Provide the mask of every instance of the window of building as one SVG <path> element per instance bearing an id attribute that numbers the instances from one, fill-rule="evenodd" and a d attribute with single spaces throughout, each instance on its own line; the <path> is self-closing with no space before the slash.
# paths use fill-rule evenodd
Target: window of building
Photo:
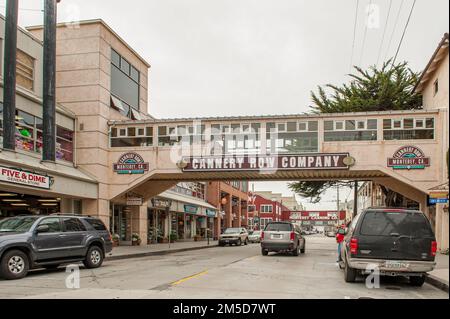
<path id="1" fill-rule="evenodd" d="M 153 127 L 147 127 L 141 126 L 139 127 L 134 127 L 120 128 L 112 127 L 111 132 L 110 141 L 111 147 L 140 147 L 153 146 Z"/>
<path id="2" fill-rule="evenodd" d="M 271 205 L 261 205 L 260 207 L 261 213 L 272 213 L 273 211 L 273 206 Z"/>
<path id="3" fill-rule="evenodd" d="M 368 120 L 350 120 L 324 121 L 324 142 L 343 141 L 368 141 L 377 140 L 377 127 L 378 121 L 375 119 Z"/>
<path id="4" fill-rule="evenodd" d="M 56 143 L 56 157 L 58 160 L 62 160 L 70 162 L 73 162 L 73 135 L 74 135 L 73 131 L 57 126 Z"/>
<path id="5" fill-rule="evenodd" d="M 17 51 L 17 60 L 16 73 L 17 71 L 16 77 L 17 85 L 28 90 L 33 90 L 34 86 L 34 70 L 35 60 L 30 56 L 24 52 L 19 49 Z"/>
<path id="6" fill-rule="evenodd" d="M 267 142 L 266 149 L 268 153 L 293 153 L 316 152 L 318 151 L 318 121 L 303 121 L 301 122 L 290 122 L 276 123 L 272 122 L 266 123 L 266 140 Z"/>
<path id="7" fill-rule="evenodd" d="M 405 118 L 403 119 L 385 119 L 383 122 L 383 128 L 384 140 L 406 140 L 429 139 L 434 139 L 434 118 L 419 119 L 409 118 Z"/>
<path id="8" fill-rule="evenodd" d="M 254 205 L 248 205 L 248 211 L 249 213 L 257 211 L 256 210 L 256 206 Z"/>
<path id="9" fill-rule="evenodd" d="M 112 94 L 110 103 L 112 107 L 116 109 L 125 116 L 134 119 L 139 120 L 139 113 L 140 87 L 139 83 L 140 79 L 140 72 L 125 59 L 114 50 L 112 48 L 111 53 L 111 92 Z"/>

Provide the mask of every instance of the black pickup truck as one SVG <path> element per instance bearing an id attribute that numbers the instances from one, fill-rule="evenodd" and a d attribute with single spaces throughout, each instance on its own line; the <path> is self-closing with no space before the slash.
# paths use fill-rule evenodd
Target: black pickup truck
<path id="1" fill-rule="evenodd" d="M 86 268 L 96 268 L 102 265 L 105 255 L 112 250 L 112 240 L 109 232 L 101 220 L 84 216 L 62 215 L 52 215 L 48 216 L 22 216 L 5 219 L 0 221 L 0 277 L 9 280 L 24 278 L 30 269 L 39 268 L 56 268 L 60 265 L 78 262 L 83 262 Z"/>

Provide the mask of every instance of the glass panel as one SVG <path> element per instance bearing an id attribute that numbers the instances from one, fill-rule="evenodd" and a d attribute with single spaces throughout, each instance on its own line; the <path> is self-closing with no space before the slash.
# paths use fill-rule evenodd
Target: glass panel
<path id="1" fill-rule="evenodd" d="M 59 138 L 57 138 L 56 143 L 56 157 L 58 160 L 62 160 L 70 162 L 74 161 L 73 160 L 73 144 L 71 141 L 67 141 L 63 139 Z"/>
<path id="2" fill-rule="evenodd" d="M 367 129 L 370 130 L 376 130 L 377 128 L 377 122 L 379 122 L 375 119 L 371 119 L 367 121 Z"/>
<path id="3" fill-rule="evenodd" d="M 153 136 L 153 127 L 146 127 L 146 136 Z"/>
<path id="4" fill-rule="evenodd" d="M 35 118 L 34 116 L 27 113 L 21 111 L 17 111 L 17 115 L 18 114 L 16 119 L 19 123 L 34 127 L 35 123 Z"/>
<path id="5" fill-rule="evenodd" d="M 111 128 L 111 137 L 117 137 L 117 128 Z"/>
<path id="6" fill-rule="evenodd" d="M 111 139 L 111 147 L 135 147 L 152 146 L 153 144 L 153 138 L 151 137 L 142 137 L 140 138 L 115 138 Z"/>
<path id="7" fill-rule="evenodd" d="M 127 136 L 132 137 L 136 136 L 136 129 L 134 127 L 130 127 L 128 128 L 127 129 Z"/>
<path id="8" fill-rule="evenodd" d="M 235 133 L 240 133 L 240 124 L 232 124 L 231 127 L 232 133 L 237 134 Z"/>
<path id="9" fill-rule="evenodd" d="M 139 128 L 138 130 L 138 134 L 136 135 L 140 136 L 144 136 L 145 134 L 145 129 L 143 128 Z"/>
<path id="10" fill-rule="evenodd" d="M 71 141 L 73 140 L 73 132 L 67 129 L 57 126 L 57 137 L 65 139 Z"/>
<path id="11" fill-rule="evenodd" d="M 365 129 L 365 125 L 366 125 L 365 121 L 357 121 L 357 129 L 359 130 L 363 130 Z"/>
<path id="12" fill-rule="evenodd" d="M 271 122 L 267 123 L 266 124 L 266 132 L 269 133 L 274 130 L 276 126 L 275 123 Z"/>
<path id="13" fill-rule="evenodd" d="M 111 50 L 111 62 L 118 67 L 120 67 L 120 55 L 116 52 L 117 51 Z"/>
<path id="14" fill-rule="evenodd" d="M 390 119 L 384 119 L 383 122 L 383 129 L 391 129 L 392 127 L 392 120 Z"/>
<path id="15" fill-rule="evenodd" d="M 130 73 L 130 65 L 126 60 L 122 58 L 121 61 L 121 70 L 127 75 L 131 74 Z"/>
<path id="16" fill-rule="evenodd" d="M 384 131 L 384 140 L 407 140 L 428 139 L 434 139 L 434 130 L 432 129 L 420 129 L 418 130 L 390 130 Z"/>
<path id="17" fill-rule="evenodd" d="M 424 120 L 421 119 L 417 119 L 415 123 L 417 129 L 418 128 L 424 128 Z"/>
<path id="18" fill-rule="evenodd" d="M 135 81 L 138 83 L 139 83 L 139 71 L 135 68 L 132 66 L 131 69 L 130 77 Z"/>
<path id="19" fill-rule="evenodd" d="M 307 123 L 305 122 L 300 122 L 299 125 L 299 131 L 306 131 L 307 129 Z"/>
<path id="20" fill-rule="evenodd" d="M 426 121 L 426 128 L 434 128 L 434 119 L 432 118 L 427 118 Z"/>
<path id="21" fill-rule="evenodd" d="M 334 129 L 334 122 L 332 121 L 324 121 L 324 130 L 327 131 L 333 131 Z"/>
<path id="22" fill-rule="evenodd" d="M 339 122 L 335 122 L 335 129 L 338 130 L 342 130 L 344 127 L 344 123 L 340 121 Z"/>
<path id="23" fill-rule="evenodd" d="M 135 108 L 139 108 L 139 85 L 121 71 L 116 66 L 112 65 L 111 70 L 111 92 L 121 100 L 127 104 L 132 106 Z"/>
<path id="24" fill-rule="evenodd" d="M 318 121 L 309 121 L 308 124 L 308 131 L 313 132 L 317 132 L 318 130 Z"/>
<path id="25" fill-rule="evenodd" d="M 163 136 L 167 135 L 167 127 L 165 126 L 159 126 L 158 129 L 158 134 L 159 136 Z"/>
<path id="26" fill-rule="evenodd" d="M 393 120 L 393 128 L 397 128 L 398 129 L 402 127 L 402 121 L 400 120 Z"/>
<path id="27" fill-rule="evenodd" d="M 186 127 L 187 126 L 181 125 L 177 127 L 177 134 L 180 136 L 186 135 L 187 134 Z"/>
<path id="28" fill-rule="evenodd" d="M 404 119 L 404 124 L 403 128 L 406 129 L 413 129 L 414 127 L 414 119 Z"/>
<path id="29" fill-rule="evenodd" d="M 280 123 L 276 126 L 278 127 L 278 132 L 282 132 L 286 131 L 286 125 L 284 123 Z"/>
<path id="30" fill-rule="evenodd" d="M 287 131 L 290 132 L 296 132 L 297 130 L 297 122 L 288 122 L 287 125 Z"/>
<path id="31" fill-rule="evenodd" d="M 345 130 L 355 130 L 355 121 L 353 120 L 346 120 L 345 123 Z"/>
<path id="32" fill-rule="evenodd" d="M 325 132 L 324 137 L 324 141 L 326 142 L 337 141 L 372 141 L 377 140 L 377 132 L 375 131 L 342 131 L 338 132 Z"/>

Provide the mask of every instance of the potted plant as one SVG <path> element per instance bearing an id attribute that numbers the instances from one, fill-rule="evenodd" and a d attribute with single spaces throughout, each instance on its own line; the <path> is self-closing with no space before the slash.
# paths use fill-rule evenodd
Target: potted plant
<path id="1" fill-rule="evenodd" d="M 172 231 L 170 235 L 170 241 L 173 242 L 177 241 L 178 239 L 178 235 L 176 231 Z"/>
<path id="2" fill-rule="evenodd" d="M 119 246 L 120 236 L 118 234 L 114 234 L 113 233 L 112 238 L 113 247 L 117 247 Z"/>
<path id="3" fill-rule="evenodd" d="M 132 246 L 139 246 L 141 244 L 141 240 L 140 236 L 136 233 L 133 233 L 132 236 Z"/>

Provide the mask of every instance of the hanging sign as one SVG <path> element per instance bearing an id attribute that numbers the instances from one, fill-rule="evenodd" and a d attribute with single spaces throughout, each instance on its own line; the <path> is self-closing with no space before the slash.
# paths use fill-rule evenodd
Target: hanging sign
<path id="1" fill-rule="evenodd" d="M 126 153 L 121 156 L 118 161 L 113 166 L 114 171 L 119 174 L 143 174 L 149 170 L 149 163 L 144 162 L 143 158 L 139 154 L 130 152 L 132 153 Z"/>
<path id="2" fill-rule="evenodd" d="M 430 158 L 426 157 L 422 150 L 414 146 L 404 146 L 395 152 L 392 158 L 388 158 L 387 166 L 396 169 L 408 169 L 406 170 L 415 169 L 423 169 L 430 166 Z"/>

